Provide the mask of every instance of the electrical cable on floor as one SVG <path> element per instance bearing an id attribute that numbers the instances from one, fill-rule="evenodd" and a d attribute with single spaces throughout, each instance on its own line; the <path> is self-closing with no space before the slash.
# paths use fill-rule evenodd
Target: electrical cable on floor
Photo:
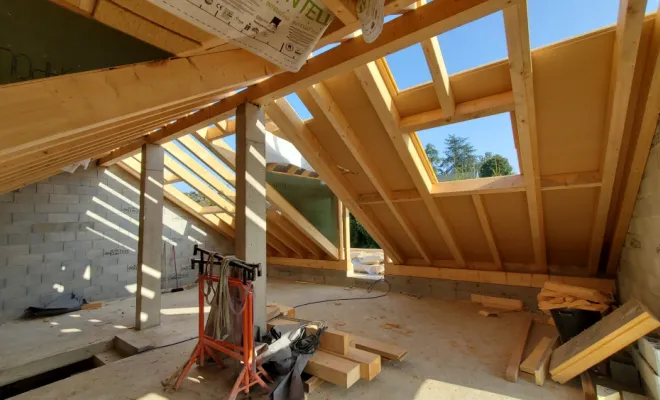
<path id="1" fill-rule="evenodd" d="M 299 336 L 293 340 L 290 346 L 292 350 L 300 354 L 312 354 L 320 347 L 320 337 L 327 328 L 327 322 L 323 321 L 315 321 L 301 326 Z M 307 326 L 314 326 L 317 328 L 315 333 L 311 334 L 307 334 Z"/>
<path id="2" fill-rule="evenodd" d="M 323 300 L 305 303 L 298 305 L 293 307 L 294 309 L 310 305 L 328 302 L 344 301 L 357 300 L 361 300 L 374 299 L 384 297 L 388 295 L 391 290 L 391 286 L 389 282 L 385 278 L 375 281 L 369 285 L 367 289 L 367 293 L 372 293 L 374 286 L 380 282 L 383 282 L 387 284 L 387 291 L 383 294 L 375 296 L 363 297 L 342 298 L 332 299 Z"/>

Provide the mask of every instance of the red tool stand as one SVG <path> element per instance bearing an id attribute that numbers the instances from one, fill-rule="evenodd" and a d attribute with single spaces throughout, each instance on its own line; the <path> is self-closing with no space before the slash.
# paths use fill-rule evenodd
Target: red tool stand
<path id="1" fill-rule="evenodd" d="M 242 324 L 243 339 L 241 346 L 222 340 L 217 340 L 205 335 L 204 314 L 205 303 L 204 288 L 205 282 L 211 284 L 220 280 L 220 276 L 211 274 L 212 268 L 209 266 L 221 264 L 223 257 L 217 254 L 209 252 L 195 245 L 194 255 L 200 254 L 200 260 L 193 259 L 193 269 L 196 263 L 199 267 L 198 293 L 199 313 L 198 323 L 199 335 L 198 343 L 174 385 L 174 389 L 178 389 L 184 379 L 188 374 L 193 363 L 203 366 L 206 355 L 212 357 L 219 366 L 224 365 L 213 350 L 217 351 L 242 362 L 242 369 L 232 389 L 229 399 L 235 399 L 239 392 L 243 391 L 247 394 L 251 386 L 258 384 L 267 390 L 267 386 L 262 377 L 271 382 L 269 375 L 261 366 L 257 365 L 255 352 L 254 339 L 253 304 L 253 282 L 256 272 L 260 277 L 261 273 L 259 264 L 249 264 L 236 259 L 231 261 L 231 268 L 241 268 L 242 277 L 236 278 L 232 277 L 228 278 L 229 286 L 240 289 L 246 302 L 243 313 Z M 208 260 L 203 260 L 206 254 Z M 211 260 L 212 255 L 216 260 Z"/>

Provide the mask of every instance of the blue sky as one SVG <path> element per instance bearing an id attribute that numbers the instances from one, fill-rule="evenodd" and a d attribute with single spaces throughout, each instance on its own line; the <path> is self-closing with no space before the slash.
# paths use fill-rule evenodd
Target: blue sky
<path id="1" fill-rule="evenodd" d="M 532 49 L 544 46 L 616 23 L 619 0 L 528 0 L 529 25 L 531 45 Z M 439 42 L 449 74 L 453 74 L 507 57 L 505 34 L 502 13 L 498 12 L 445 33 L 439 36 Z M 417 132 L 423 144 L 432 143 L 442 154 L 445 138 L 451 134 L 467 137 L 476 149 L 478 154 L 483 154 L 488 151 L 505 156 L 510 160 L 515 172 L 519 172 L 516 153 L 508 113 Z M 420 45 L 415 45 L 386 57 L 400 90 L 430 81 L 431 77 Z M 311 118 L 310 114 L 296 95 L 285 96 L 302 119 Z M 659 0 L 647 0 L 647 13 L 657 10 Z M 233 135 L 224 139 L 231 148 L 235 148 L 235 137 Z M 187 185 L 180 183 L 180 189 L 187 190 Z"/>

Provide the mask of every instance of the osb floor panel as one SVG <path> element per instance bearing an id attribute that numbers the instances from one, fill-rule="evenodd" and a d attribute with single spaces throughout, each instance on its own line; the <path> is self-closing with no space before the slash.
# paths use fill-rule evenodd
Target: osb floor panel
<path id="1" fill-rule="evenodd" d="M 409 356 L 401 363 L 384 362 L 382 371 L 371 383 L 361 380 L 348 390 L 326 383 L 310 395 L 311 399 L 527 399 L 582 399 L 582 391 L 576 386 L 560 385 L 548 380 L 544 387 L 538 387 L 524 376 L 515 384 L 503 379 L 506 364 L 515 340 L 515 328 L 521 321 L 522 314 L 506 313 L 497 318 L 485 318 L 477 314 L 479 306 L 465 302 L 455 302 L 426 298 L 416 299 L 393 293 L 386 297 L 373 300 L 331 302 L 303 307 L 296 311 L 298 317 L 306 319 L 326 319 L 332 327 L 373 338 L 395 342 L 409 350 Z M 127 358 L 21 395 L 16 399 L 218 399 L 227 394 L 235 376 L 231 369 L 221 371 L 216 367 L 195 368 L 177 393 L 163 392 L 160 381 L 172 373 L 186 358 L 194 348 L 194 340 Z M 77 313 L 80 317 L 62 316 L 41 321 L 6 324 L 0 327 L 0 341 L 10 346 L 2 346 L 0 358 L 4 364 L 6 356 L 30 350 L 30 357 L 56 352 L 63 345 L 71 346 L 76 342 L 86 342 L 99 335 L 115 334 L 118 324 L 130 325 L 134 310 L 134 299 L 110 302 L 100 309 Z M 194 335 L 196 315 L 186 308 L 195 306 L 195 289 L 163 296 L 163 307 L 176 315 L 164 315 L 162 326 L 140 333 L 158 345 L 171 343 Z M 294 305 L 315 300 L 368 295 L 364 290 L 271 280 L 268 285 L 268 301 Z M 82 331 L 63 335 L 58 330 L 78 326 Z M 103 323 L 89 323 L 89 319 L 98 319 Z"/>

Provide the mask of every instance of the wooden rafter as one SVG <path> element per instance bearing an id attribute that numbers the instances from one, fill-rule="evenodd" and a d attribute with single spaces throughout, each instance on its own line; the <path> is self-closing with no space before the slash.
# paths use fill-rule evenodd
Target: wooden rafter
<path id="1" fill-rule="evenodd" d="M 271 224 L 267 227 L 270 232 L 278 238 L 292 251 L 302 258 L 306 257 L 309 253 L 295 238 L 295 232 L 293 235 L 278 225 Z"/>
<path id="2" fill-rule="evenodd" d="M 269 219 L 273 221 L 295 241 L 305 249 L 307 254 L 311 254 L 317 259 L 323 258 L 323 253 L 318 248 L 312 240 L 310 240 L 306 234 L 301 234 L 300 229 L 292 224 L 282 215 L 278 211 L 272 210 L 268 210 L 267 212 Z"/>
<path id="3" fill-rule="evenodd" d="M 402 205 L 392 202 L 392 189 L 387 185 L 386 180 L 372 160 L 369 151 L 365 148 L 323 83 L 318 83 L 308 88 L 308 92 L 330 122 L 332 126 L 377 190 L 392 213 L 424 260 L 430 263 L 432 256 L 430 251 L 420 234 L 414 228 L 412 223 L 402 209 Z"/>
<path id="4" fill-rule="evenodd" d="M 314 135 L 298 116 L 285 99 L 280 99 L 266 106 L 266 111 L 280 128 L 314 168 L 328 185 L 335 194 L 351 211 L 380 246 L 395 260 L 400 262 L 404 259 L 394 242 L 384 231 L 376 219 L 372 217 L 368 211 L 360 207 L 357 202 L 358 194 L 341 173 L 327 153 L 322 147 Z"/>
<path id="5" fill-rule="evenodd" d="M 516 120 L 521 160 L 524 172 L 523 178 L 524 182 L 531 230 L 531 235 L 536 265 L 540 272 L 547 272 L 546 248 L 540 179 L 537 142 L 536 116 L 533 81 L 531 55 L 527 15 L 526 0 L 518 0 L 511 6 L 503 10 L 510 67 L 512 88 L 516 114 Z"/>
<path id="6" fill-rule="evenodd" d="M 227 200 L 232 203 L 236 203 L 236 197 L 235 192 L 213 174 L 206 168 L 195 160 L 173 141 L 162 145 L 165 150 L 185 166 L 202 179 Z M 226 209 L 229 213 L 234 213 L 234 207 L 228 205 Z"/>
<path id="7" fill-rule="evenodd" d="M 272 246 L 275 250 L 284 257 L 289 257 L 290 255 L 290 251 L 288 247 L 275 235 L 271 232 L 267 232 L 267 240 L 268 244 Z"/>
<path id="8" fill-rule="evenodd" d="M 472 195 L 473 203 L 476 211 L 484 234 L 493 259 L 493 262 L 497 268 L 497 269 L 502 270 L 503 266 L 501 259 L 495 240 L 489 219 L 481 197 L 481 195 Z"/>
<path id="9" fill-rule="evenodd" d="M 227 182 L 231 185 L 235 187 L 235 173 L 227 167 L 210 151 L 206 145 L 199 141 L 194 139 L 192 134 L 179 138 L 179 142 L 187 148 L 191 152 L 197 156 L 200 160 Z"/>
<path id="10" fill-rule="evenodd" d="M 504 193 L 525 192 L 525 186 L 524 179 L 522 175 L 501 176 L 453 181 L 445 181 L 432 184 L 430 192 L 432 197 L 447 197 Z M 583 173 L 570 173 L 541 176 L 541 191 L 595 188 L 601 185 L 600 172 L 587 172 Z M 416 201 L 421 199 L 420 193 L 416 190 L 402 190 L 392 192 L 392 201 Z M 369 193 L 360 195 L 359 200 L 361 204 L 383 203 L 384 201 L 379 193 Z"/>
<path id="11" fill-rule="evenodd" d="M 239 104 L 246 102 L 265 104 L 333 76 L 350 71 L 367 63 L 459 26 L 498 11 L 507 6 L 512 0 L 438 0 L 408 12 L 396 19 L 385 24 L 379 38 L 372 43 L 367 43 L 360 37 L 349 39 L 338 46 L 308 60 L 298 73 L 281 73 L 249 87 L 245 90 L 223 99 L 217 103 L 205 108 L 194 114 L 180 119 L 173 124 L 149 136 L 150 142 L 164 143 L 229 117 Z"/>
<path id="12" fill-rule="evenodd" d="M 294 207 L 270 185 L 266 184 L 266 194 L 267 200 L 273 204 L 283 214 L 285 218 L 303 232 L 305 236 L 302 240 L 309 238 L 324 252 L 333 259 L 338 259 L 338 249 L 313 225 Z M 217 140 L 212 144 L 205 139 L 202 132 L 201 134 L 196 132 L 195 135 L 200 142 L 206 147 L 208 151 L 221 160 L 231 168 L 235 168 L 235 152 L 230 148 L 221 140 Z M 313 254 L 318 254 L 315 247 L 311 246 L 313 250 L 309 250 Z"/>
<path id="13" fill-rule="evenodd" d="M 370 63 L 356 69 L 356 73 L 362 85 L 386 130 L 399 156 L 411 177 L 435 225 L 448 247 L 453 257 L 459 265 L 465 265 L 465 260 L 459 248 L 447 222 L 430 194 L 432 183 L 419 154 L 409 134 L 401 132 L 399 128 L 400 116 L 375 63 Z"/>
<path id="14" fill-rule="evenodd" d="M 439 42 L 437 36 L 432 36 L 431 38 L 423 40 L 421 44 L 432 78 L 434 86 L 438 99 L 440 105 L 444 115 L 451 118 L 455 113 L 456 105 L 443 56 L 439 46 Z M 426 0 L 420 0 L 420 6 L 426 5 Z"/>
<path id="15" fill-rule="evenodd" d="M 590 274 L 595 275 L 598 271 L 609 211 L 611 203 L 619 160 L 619 156 L 630 103 L 635 69 L 641 36 L 646 4 L 646 0 L 621 0 L 620 5 L 614 47 L 607 120 L 607 141 L 604 155 L 602 159 L 602 185 L 599 196 L 591 239 L 587 267 Z"/>
<path id="16" fill-rule="evenodd" d="M 345 25 L 349 25 L 358 22 L 357 14 L 356 9 L 356 0 L 322 0 L 323 4 Z"/>
<path id="17" fill-rule="evenodd" d="M 630 174 L 623 190 L 621 205 L 615 222 L 614 233 L 611 243 L 607 265 L 607 275 L 615 275 L 635 205 L 654 135 L 658 135 L 658 116 L 660 112 L 660 10 L 656 14 L 651 41 L 640 92 L 640 101 L 637 107 L 642 110 L 639 117 L 639 133 L 630 166 Z"/>

